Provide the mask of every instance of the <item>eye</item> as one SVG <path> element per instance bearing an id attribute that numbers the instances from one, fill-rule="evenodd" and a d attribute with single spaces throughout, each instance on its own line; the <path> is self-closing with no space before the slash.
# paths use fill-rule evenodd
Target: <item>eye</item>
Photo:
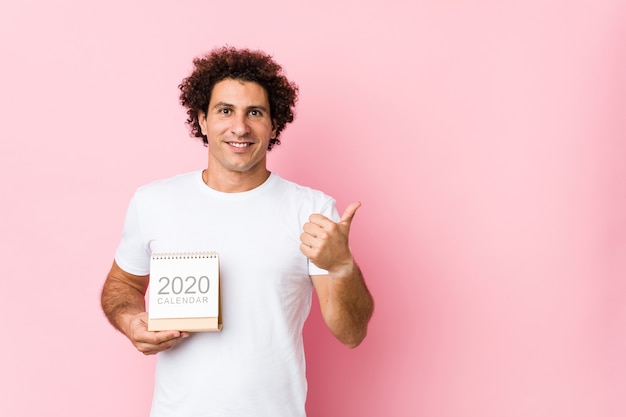
<path id="1" fill-rule="evenodd" d="M 262 111 L 258 109 L 252 109 L 249 111 L 249 115 L 257 117 L 259 117 L 263 115 Z"/>
<path id="2" fill-rule="evenodd" d="M 223 115 L 227 115 L 231 113 L 231 109 L 227 108 L 220 108 L 218 111 L 219 113 Z"/>

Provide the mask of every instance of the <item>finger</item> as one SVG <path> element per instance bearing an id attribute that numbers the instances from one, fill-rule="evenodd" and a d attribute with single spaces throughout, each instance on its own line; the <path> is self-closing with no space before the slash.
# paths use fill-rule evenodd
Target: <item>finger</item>
<path id="1" fill-rule="evenodd" d="M 314 246 L 309 246 L 304 243 L 300 243 L 300 249 L 301 253 L 305 255 L 307 258 L 313 262 L 317 262 L 316 261 L 320 252 L 319 248 L 313 247 Z"/>
<path id="2" fill-rule="evenodd" d="M 348 225 L 350 225 L 353 219 L 356 212 L 360 207 L 361 206 L 361 202 L 357 201 L 352 203 L 346 208 L 340 220 L 341 223 L 348 223 Z"/>
<path id="3" fill-rule="evenodd" d="M 319 213 L 315 213 L 310 215 L 309 220 L 309 224 L 315 225 L 323 228 L 324 227 L 328 226 L 330 224 L 334 223 L 332 220 L 323 215 Z"/>
<path id="4" fill-rule="evenodd" d="M 179 338 L 175 338 L 167 340 L 157 345 L 159 349 L 165 350 L 170 348 L 179 343 L 182 341 L 182 337 L 177 337 Z"/>
<path id="5" fill-rule="evenodd" d="M 177 331 L 159 331 L 154 334 L 155 338 L 154 342 L 155 344 L 159 344 L 166 343 L 172 340 L 175 340 L 183 338 L 181 337 L 181 333 Z"/>
<path id="6" fill-rule="evenodd" d="M 312 247 L 308 245 L 305 243 L 301 243 L 300 248 L 300 250 L 309 260 L 312 254 Z"/>
<path id="7" fill-rule="evenodd" d="M 309 234 L 303 232 L 300 236 L 301 243 L 311 248 L 317 244 L 317 239 L 313 236 Z"/>
<path id="8" fill-rule="evenodd" d="M 303 232 L 312 236 L 314 236 L 321 230 L 320 226 L 311 222 L 310 222 L 303 224 Z"/>
<path id="9" fill-rule="evenodd" d="M 145 330 L 139 330 L 134 333 L 133 338 L 134 341 L 139 344 L 157 345 L 161 344 L 170 340 L 176 339 L 180 337 L 180 332 L 176 331 L 157 331 L 157 332 Z"/>
<path id="10" fill-rule="evenodd" d="M 163 343 L 157 344 L 142 343 L 137 345 L 137 349 L 145 355 L 153 355 L 163 351 L 167 350 L 180 343 L 180 340 L 173 339 Z"/>
<path id="11" fill-rule="evenodd" d="M 145 354 L 154 354 L 171 348 L 181 342 L 185 338 L 182 333 L 177 337 L 169 338 L 161 341 L 149 342 L 143 342 L 138 345 L 138 349 Z"/>

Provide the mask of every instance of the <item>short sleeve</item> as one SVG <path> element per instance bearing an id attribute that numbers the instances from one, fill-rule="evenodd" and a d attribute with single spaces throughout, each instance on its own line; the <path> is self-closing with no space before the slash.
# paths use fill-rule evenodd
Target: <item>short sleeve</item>
<path id="1" fill-rule="evenodd" d="M 116 251 L 115 260 L 119 267 L 126 272 L 136 275 L 145 275 L 149 274 L 150 260 L 150 253 L 148 244 L 143 236 L 139 219 L 137 203 L 137 194 L 130 201 L 126 214 L 121 240 Z"/>

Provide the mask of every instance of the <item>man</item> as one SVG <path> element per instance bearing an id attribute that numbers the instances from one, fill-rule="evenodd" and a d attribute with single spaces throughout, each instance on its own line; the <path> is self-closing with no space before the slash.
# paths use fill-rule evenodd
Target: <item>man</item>
<path id="1" fill-rule="evenodd" d="M 282 130 L 292 119 L 298 88 L 286 79 L 280 66 L 262 52 L 224 47 L 194 60 L 195 70 L 180 84 L 182 105 L 186 107 L 191 134 L 202 138 L 208 149 L 208 166 L 204 169 L 149 184 L 138 189 L 128 208 L 122 238 L 102 291 L 102 307 L 110 322 L 144 354 L 158 354 L 151 417 L 221 416 L 296 417 L 305 415 L 306 384 L 302 328 L 310 309 L 312 288 L 316 291 L 324 321 L 334 336 L 348 347 L 356 347 L 364 339 L 373 309 L 373 301 L 347 243 L 350 226 L 360 203 L 351 203 L 340 218 L 332 199 L 321 192 L 286 181 L 266 168 L 266 152 L 277 144 Z M 145 295 L 149 282 L 149 261 L 152 253 L 215 251 L 219 253 L 223 328 L 221 332 L 148 331 Z"/>

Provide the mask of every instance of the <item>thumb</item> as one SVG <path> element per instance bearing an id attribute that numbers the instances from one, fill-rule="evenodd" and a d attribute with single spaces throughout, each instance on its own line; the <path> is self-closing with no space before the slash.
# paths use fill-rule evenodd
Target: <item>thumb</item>
<path id="1" fill-rule="evenodd" d="M 345 210 L 339 222 L 342 223 L 346 223 L 350 225 L 353 219 L 356 212 L 359 208 L 361 206 L 361 202 L 357 201 L 350 204 Z"/>

